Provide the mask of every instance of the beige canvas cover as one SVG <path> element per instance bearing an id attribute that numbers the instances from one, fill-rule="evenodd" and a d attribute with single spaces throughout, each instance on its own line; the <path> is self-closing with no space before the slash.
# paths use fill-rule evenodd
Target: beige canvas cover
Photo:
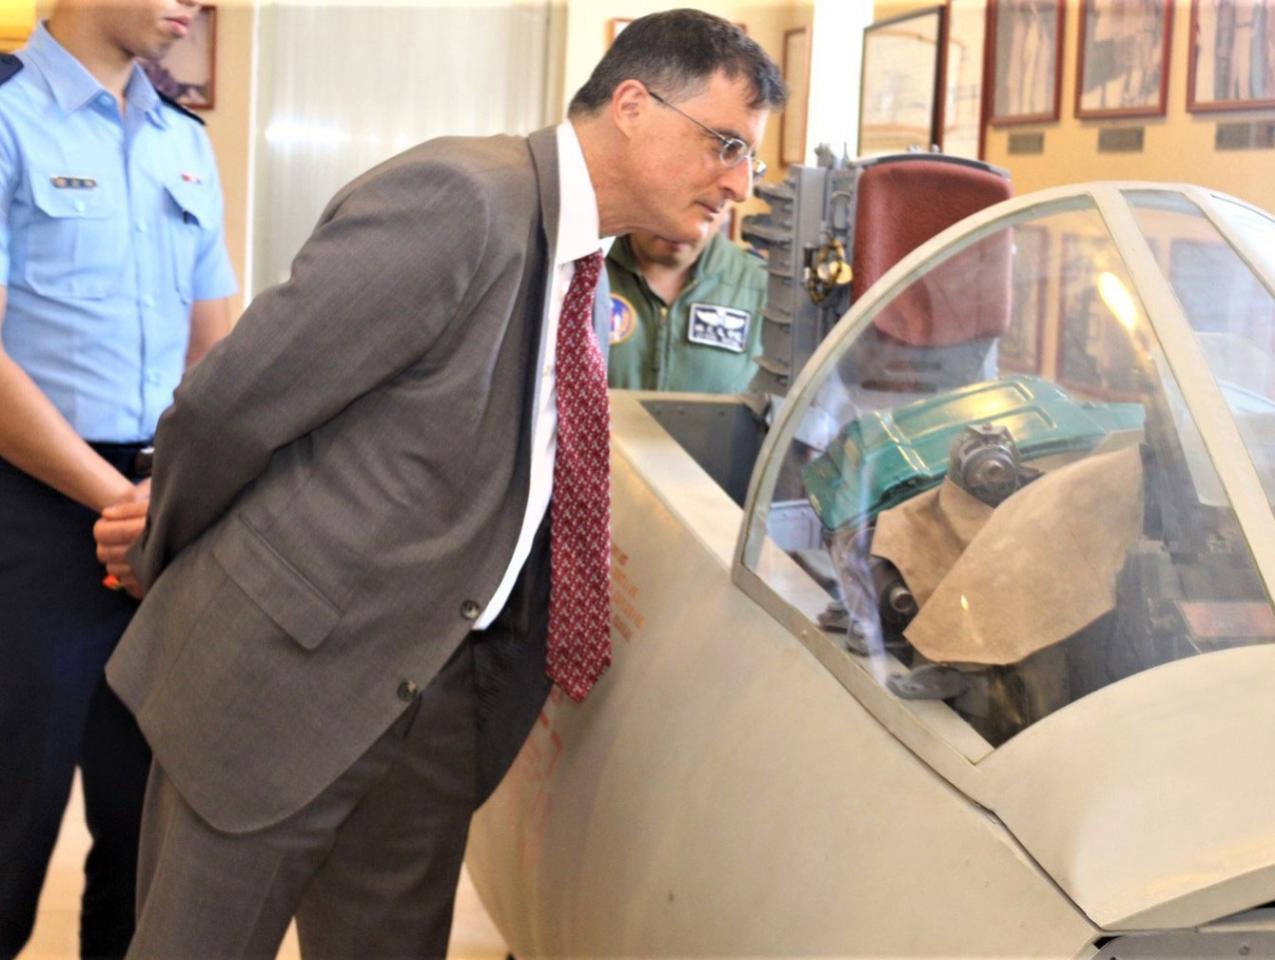
<path id="1" fill-rule="evenodd" d="M 904 635 L 922 655 L 935 662 L 1010 665 L 1079 631 L 1115 606 L 1116 578 L 1141 527 L 1143 512 L 1141 457 L 1137 447 L 1129 447 L 1115 452 L 1093 456 L 1054 470 L 991 510 L 951 484 L 881 515 L 871 551 L 894 562 L 922 606 Z"/>
<path id="2" fill-rule="evenodd" d="M 940 583 L 993 513 L 994 509 L 964 490 L 948 478 L 938 487 L 879 514 L 870 550 L 871 554 L 889 560 L 898 569 L 920 608 L 926 604 Z"/>

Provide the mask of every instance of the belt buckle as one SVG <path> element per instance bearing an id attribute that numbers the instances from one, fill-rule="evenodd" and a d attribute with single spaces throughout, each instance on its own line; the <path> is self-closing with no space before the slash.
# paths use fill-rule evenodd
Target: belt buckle
<path id="1" fill-rule="evenodd" d="M 136 477 L 140 479 L 151 476 L 154 458 L 154 445 L 148 445 L 139 450 L 136 454 L 133 461 L 133 471 Z"/>

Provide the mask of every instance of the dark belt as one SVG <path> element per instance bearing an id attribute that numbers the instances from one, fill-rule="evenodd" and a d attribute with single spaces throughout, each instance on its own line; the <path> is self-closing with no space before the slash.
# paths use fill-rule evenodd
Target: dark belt
<path id="1" fill-rule="evenodd" d="M 123 443 L 89 442 L 90 446 L 117 469 L 134 479 L 140 479 L 150 476 L 153 468 L 154 448 L 149 442 Z"/>

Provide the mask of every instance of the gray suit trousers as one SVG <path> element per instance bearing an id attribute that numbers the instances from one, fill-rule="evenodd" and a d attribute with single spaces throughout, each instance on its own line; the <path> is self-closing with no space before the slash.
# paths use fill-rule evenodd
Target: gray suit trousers
<path id="1" fill-rule="evenodd" d="M 297 918 L 302 952 L 307 960 L 445 957 L 470 817 L 507 771 L 550 689 L 543 671 L 547 578 L 526 570 L 505 609 L 488 630 L 470 634 L 444 666 L 373 746 L 346 772 L 295 815 L 260 831 L 229 835 L 209 825 L 186 802 L 158 764 L 152 767 L 143 821 L 139 868 L 138 927 L 128 955 L 131 960 L 220 960 L 224 958 L 275 958 L 291 917 Z M 546 521 L 531 558 L 547 555 Z"/>

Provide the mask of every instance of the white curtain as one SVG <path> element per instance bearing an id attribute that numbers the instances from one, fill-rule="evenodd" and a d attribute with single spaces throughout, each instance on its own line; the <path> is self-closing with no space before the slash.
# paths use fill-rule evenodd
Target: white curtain
<path id="1" fill-rule="evenodd" d="M 347 5 L 264 3 L 259 10 L 257 45 L 258 54 L 253 153 L 254 187 L 250 293 L 254 294 L 287 278 L 291 261 L 329 198 L 338 188 L 368 168 L 418 142 L 437 136 L 528 132 L 556 121 L 561 82 L 560 56 L 562 13 L 548 1 L 427 6 L 392 2 Z"/>

